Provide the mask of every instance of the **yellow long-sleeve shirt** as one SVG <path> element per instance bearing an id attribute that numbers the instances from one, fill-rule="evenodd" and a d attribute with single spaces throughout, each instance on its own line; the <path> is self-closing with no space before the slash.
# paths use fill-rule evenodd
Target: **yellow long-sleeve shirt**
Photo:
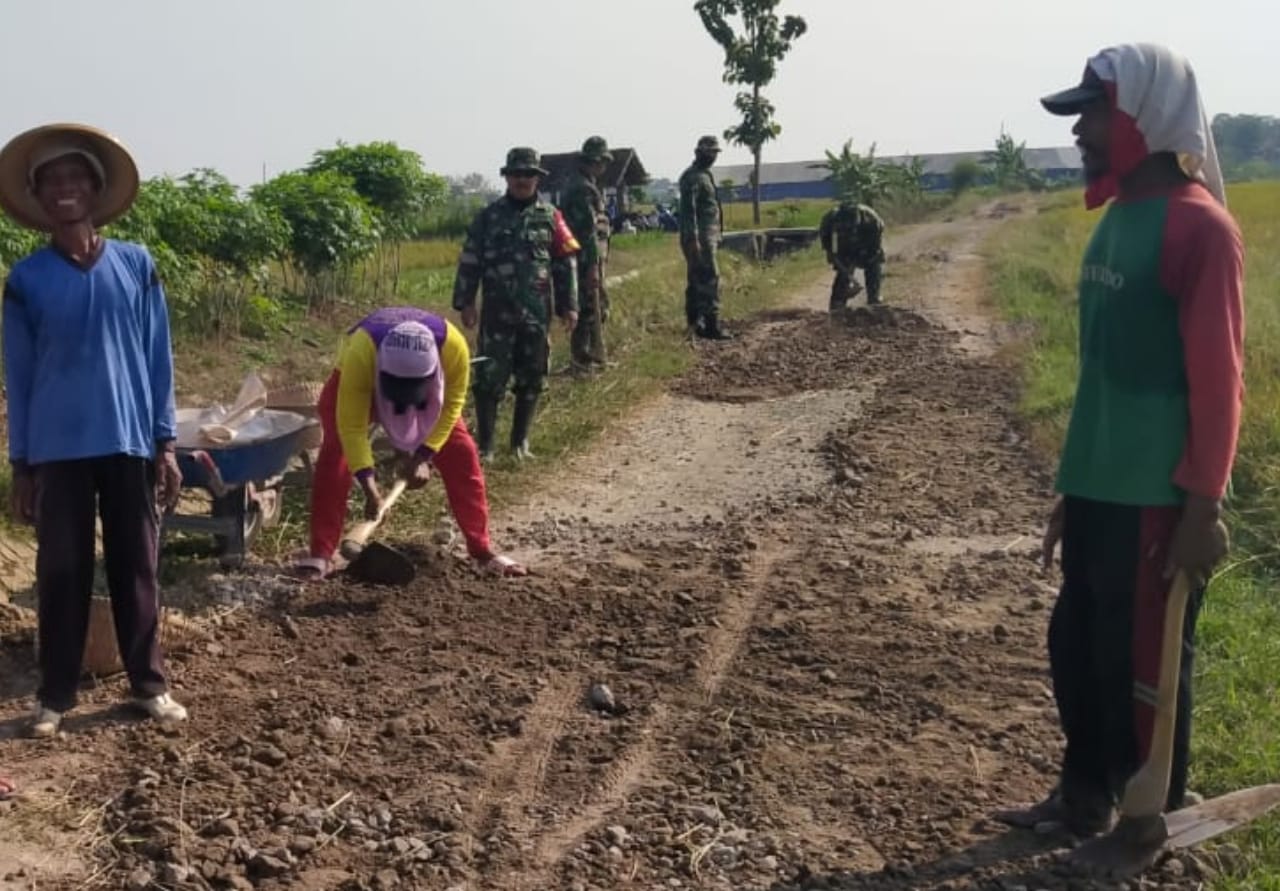
<path id="1" fill-rule="evenodd" d="M 444 318 L 415 307 L 393 307 L 378 310 L 353 327 L 344 338 L 339 350 L 337 366 L 340 376 L 337 400 L 337 429 L 343 452 L 351 471 L 355 474 L 374 466 L 369 424 L 375 420 L 374 403 L 377 375 L 377 349 L 383 338 L 396 325 L 410 320 L 424 324 L 435 335 L 444 380 L 444 396 L 441 414 L 422 445 L 434 453 L 440 450 L 461 416 L 469 383 L 470 367 L 470 351 L 462 332 Z"/>

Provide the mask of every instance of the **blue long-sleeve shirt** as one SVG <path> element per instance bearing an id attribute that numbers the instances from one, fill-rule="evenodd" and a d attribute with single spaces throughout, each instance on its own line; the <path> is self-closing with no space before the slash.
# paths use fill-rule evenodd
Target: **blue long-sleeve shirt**
<path id="1" fill-rule="evenodd" d="M 5 284 L 3 304 L 3 354 L 7 393 L 10 460 L 19 466 L 120 454 L 151 458 L 158 444 L 176 436 L 172 354 L 167 304 L 153 259 L 142 245 L 106 239 L 98 258 L 85 269 L 51 246 L 37 251 L 14 265 Z"/>

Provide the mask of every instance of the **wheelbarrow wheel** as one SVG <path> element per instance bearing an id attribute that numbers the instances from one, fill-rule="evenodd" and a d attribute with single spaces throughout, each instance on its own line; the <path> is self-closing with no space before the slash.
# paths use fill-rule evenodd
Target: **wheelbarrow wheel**
<path id="1" fill-rule="evenodd" d="M 246 485 L 213 500 L 212 516 L 230 518 L 239 524 L 238 534 L 214 536 L 218 556 L 224 565 L 237 566 L 241 564 L 261 528 L 278 517 L 280 504 L 278 497 L 269 498 L 271 517 L 264 513 L 263 506 L 255 496 L 251 486 Z"/>

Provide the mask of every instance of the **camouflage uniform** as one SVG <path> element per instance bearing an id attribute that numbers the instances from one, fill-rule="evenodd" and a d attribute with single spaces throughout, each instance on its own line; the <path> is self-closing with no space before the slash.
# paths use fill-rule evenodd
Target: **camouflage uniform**
<path id="1" fill-rule="evenodd" d="M 477 355 L 483 358 L 472 372 L 479 444 L 481 454 L 490 455 L 497 410 L 509 382 L 516 401 L 511 446 L 519 452 L 527 451 L 527 439 L 535 407 L 549 371 L 550 346 L 549 327 L 552 315 L 564 317 L 577 311 L 575 255 L 579 247 L 559 211 L 536 196 L 529 202 L 519 202 L 507 194 L 482 210 L 471 223 L 459 258 L 453 297 L 453 309 L 460 311 L 473 307 L 482 282 L 484 295 L 480 311 Z M 510 151 L 502 174 L 528 172 L 546 176 L 535 150 L 519 147 Z"/>
<path id="2" fill-rule="evenodd" d="M 827 212 L 821 221 L 820 238 L 829 260 L 836 269 L 830 300 L 830 309 L 835 310 L 845 307 L 849 299 L 856 294 L 856 284 L 853 278 L 854 269 L 863 268 L 866 281 L 868 304 L 880 303 L 880 291 L 885 257 L 882 245 L 884 222 L 872 208 L 854 201 L 843 201 L 839 206 Z"/>
<path id="3" fill-rule="evenodd" d="M 680 238 L 687 265 L 686 312 L 688 325 L 699 336 L 715 339 L 728 337 L 719 328 L 720 284 L 716 253 L 723 224 L 723 213 L 711 168 L 721 148 L 715 136 L 704 136 L 698 141 L 694 163 L 684 171 L 679 180 L 680 203 L 679 208 Z"/>
<path id="4" fill-rule="evenodd" d="M 607 319 L 608 305 L 604 284 L 606 259 L 610 233 L 609 221 L 600 187 L 584 168 L 598 162 L 612 162 L 612 156 L 603 137 L 594 136 L 586 140 L 579 155 L 580 167 L 570 180 L 560 204 L 566 220 L 582 248 L 578 261 L 579 320 L 572 336 L 572 352 L 575 363 L 585 366 L 595 363 L 603 364 L 606 358 L 601 327 Z"/>

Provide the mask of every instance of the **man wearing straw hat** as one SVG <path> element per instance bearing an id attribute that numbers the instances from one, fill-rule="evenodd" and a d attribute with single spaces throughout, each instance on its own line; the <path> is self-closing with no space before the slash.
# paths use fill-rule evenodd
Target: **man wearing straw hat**
<path id="1" fill-rule="evenodd" d="M 124 214 L 135 199 L 139 184 L 136 164 L 114 137 L 87 125 L 57 124 L 26 131 L 0 149 L 0 207 L 19 224 L 50 234 L 50 243 L 13 266 L 3 291 L 3 353 L 9 404 L 9 451 L 13 474 L 12 507 L 19 520 L 36 525 L 40 683 L 31 734 L 52 737 L 75 702 L 90 614 L 95 556 L 95 514 L 100 511 L 107 578 L 120 653 L 130 681 L 133 703 L 157 721 L 184 721 L 187 711 L 169 695 L 159 643 L 158 554 L 159 509 L 176 505 L 181 481 L 174 453 L 175 421 L 172 356 L 166 300 L 153 260 L 143 246 L 102 237 L 97 230 Z"/>

